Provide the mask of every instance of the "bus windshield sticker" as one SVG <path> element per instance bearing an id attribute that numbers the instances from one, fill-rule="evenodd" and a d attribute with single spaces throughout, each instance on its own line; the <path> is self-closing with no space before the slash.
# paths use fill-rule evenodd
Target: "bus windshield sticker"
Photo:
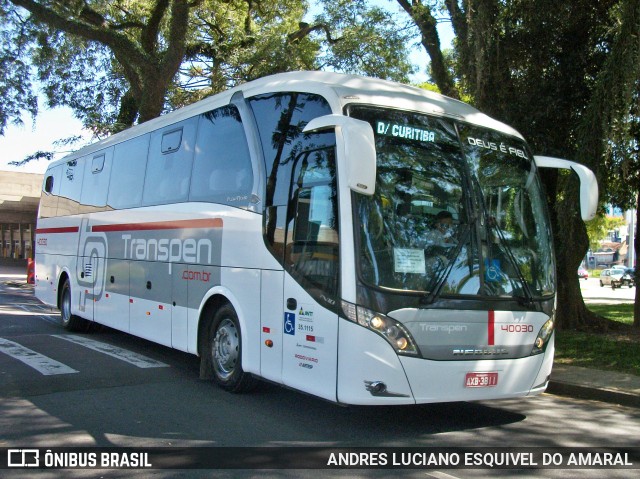
<path id="1" fill-rule="evenodd" d="M 377 134 L 387 136 L 412 140 L 423 142 L 435 142 L 435 134 L 433 131 L 427 130 L 421 127 L 414 126 L 382 121 L 376 121 L 376 130 Z"/>
<path id="2" fill-rule="evenodd" d="M 394 248 L 394 269 L 396 273 L 405 273 L 426 274 L 426 266 L 424 250 L 420 249 L 400 248 Z"/>
<path id="3" fill-rule="evenodd" d="M 519 157 L 519 158 L 528 159 L 528 157 L 524 149 L 520 149 L 503 143 L 497 143 L 495 142 L 477 138 L 468 137 L 467 140 L 470 145 L 494 151 L 500 151 L 501 153 Z"/>

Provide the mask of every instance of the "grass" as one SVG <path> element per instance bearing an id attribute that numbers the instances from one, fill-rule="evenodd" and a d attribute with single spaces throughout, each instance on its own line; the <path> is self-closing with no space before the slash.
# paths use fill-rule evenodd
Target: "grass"
<path id="1" fill-rule="evenodd" d="M 634 303 L 620 303 L 618 304 L 588 304 L 588 309 L 599 315 L 610 319 L 619 322 L 630 325 L 633 323 L 633 315 Z"/>
<path id="2" fill-rule="evenodd" d="M 640 376 L 640 333 L 628 333 L 625 327 L 624 332 L 616 331 L 601 334 L 561 330 L 556 332 L 556 363 L 565 364 L 628 373 Z M 630 326 L 633 322 L 633 304 L 589 304 L 588 308 L 599 315 Z"/>

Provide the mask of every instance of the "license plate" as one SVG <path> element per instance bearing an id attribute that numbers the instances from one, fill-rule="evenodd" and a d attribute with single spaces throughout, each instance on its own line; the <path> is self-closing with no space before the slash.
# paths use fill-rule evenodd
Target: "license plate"
<path id="1" fill-rule="evenodd" d="M 498 383 L 498 372 L 470 372 L 466 374 L 465 381 L 465 387 L 479 388 L 482 387 L 495 387 Z"/>

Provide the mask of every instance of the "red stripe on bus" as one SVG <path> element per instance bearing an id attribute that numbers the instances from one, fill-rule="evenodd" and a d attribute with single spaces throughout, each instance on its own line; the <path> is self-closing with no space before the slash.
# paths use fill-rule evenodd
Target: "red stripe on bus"
<path id="1" fill-rule="evenodd" d="M 495 345 L 495 311 L 489 311 L 488 314 L 488 345 L 493 346 L 491 345 Z"/>
<path id="2" fill-rule="evenodd" d="M 52 228 L 40 228 L 35 230 L 36 234 L 47 234 L 68 233 L 76 233 L 79 231 L 79 227 L 54 227 Z"/>
<path id="3" fill-rule="evenodd" d="M 102 225 L 92 226 L 92 232 L 109 232 L 132 231 L 167 230 L 191 228 L 221 228 L 223 224 L 222 218 L 206 218 L 208 219 L 184 220 L 180 220 L 156 222 L 120 224 Z"/>

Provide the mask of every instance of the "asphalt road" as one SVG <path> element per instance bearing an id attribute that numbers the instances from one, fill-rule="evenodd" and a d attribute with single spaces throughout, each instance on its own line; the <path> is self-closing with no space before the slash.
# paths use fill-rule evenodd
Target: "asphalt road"
<path id="1" fill-rule="evenodd" d="M 601 287 L 598 278 L 591 277 L 586 280 L 580 280 L 581 292 L 586 303 L 634 303 L 636 288 L 625 287 L 613 289 L 609 285 Z"/>
<path id="2" fill-rule="evenodd" d="M 476 403 L 465 402 L 407 407 L 342 407 L 274 385 L 263 384 L 251 394 L 233 396 L 198 378 L 198 359 L 110 329 L 74 335 L 62 330 L 57 313 L 49 310 L 35 300 L 30 289 L 0 280 L 0 447 L 81 447 L 102 446 L 157 447 L 204 446 L 266 446 L 373 447 L 545 447 L 552 451 L 568 447 L 640 447 L 640 410 L 596 402 L 545 395 L 529 399 Z M 89 470 L 39 471 L 35 477 L 261 477 L 409 477 L 449 479 L 483 477 L 603 477 L 603 469 L 576 470 L 558 469 L 515 471 L 481 468 L 446 470 L 292 470 L 270 471 Z M 2 477 L 33 477 L 36 471 L 0 470 Z M 639 471 L 608 470 L 606 477 L 631 477 Z"/>

